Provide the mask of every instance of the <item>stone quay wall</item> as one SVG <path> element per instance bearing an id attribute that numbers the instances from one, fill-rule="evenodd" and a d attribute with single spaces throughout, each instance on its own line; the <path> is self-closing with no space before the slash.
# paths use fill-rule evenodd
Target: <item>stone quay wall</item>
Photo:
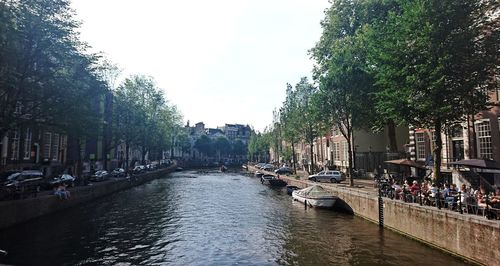
<path id="1" fill-rule="evenodd" d="M 71 195 L 71 199 L 63 200 L 49 193 L 40 193 L 38 197 L 28 198 L 22 200 L 0 201 L 0 229 L 6 228 L 38 217 L 82 204 L 104 196 L 142 184 L 165 175 L 175 170 L 176 166 L 171 166 L 167 168 L 141 174 L 128 178 L 122 178 L 105 181 L 86 186 L 78 186 L 70 189 Z"/>
<path id="2" fill-rule="evenodd" d="M 488 220 L 484 217 L 476 215 L 462 214 L 453 211 L 415 204 L 383 198 L 383 221 L 384 227 L 390 229 L 421 242 L 477 264 L 490 265 L 500 265 L 500 220 Z M 321 183 L 324 188 L 339 198 L 340 206 L 336 206 L 375 223 L 379 224 L 379 209 L 378 196 L 376 192 L 354 187 L 350 187 L 344 184 L 335 184 Z M 288 184 L 303 188 L 317 183 L 309 181 L 296 179 L 292 177 L 281 176 Z M 257 170 L 249 165 L 249 171 L 253 172 Z"/>

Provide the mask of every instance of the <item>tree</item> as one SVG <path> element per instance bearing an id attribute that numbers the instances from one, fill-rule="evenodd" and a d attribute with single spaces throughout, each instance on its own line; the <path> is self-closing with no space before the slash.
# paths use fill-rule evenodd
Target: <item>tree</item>
<path id="1" fill-rule="evenodd" d="M 373 90 L 373 84 L 371 76 L 364 69 L 366 62 L 366 58 L 363 40 L 357 33 L 364 21 L 360 16 L 363 12 L 363 2 L 342 0 L 333 2 L 332 7 L 327 10 L 326 17 L 322 22 L 323 32 L 321 39 L 310 52 L 317 64 L 314 70 L 314 78 L 319 84 L 318 97 L 315 101 L 317 110 L 323 114 L 323 123 L 325 127 L 335 125 L 347 141 L 348 161 L 348 173 L 350 177 L 350 185 L 353 186 L 353 168 L 354 162 L 352 154 L 353 141 L 353 131 L 357 128 L 363 128 L 371 116 L 370 94 Z"/>
<path id="2" fill-rule="evenodd" d="M 243 141 L 239 140 L 237 140 L 232 143 L 232 153 L 236 156 L 242 156 L 246 154 L 247 154 L 247 147 Z"/>
<path id="3" fill-rule="evenodd" d="M 248 145 L 248 149 L 249 157 L 250 157 L 252 161 L 260 161 L 265 159 L 268 158 L 269 144 L 269 133 L 256 133 L 252 131 L 249 141 Z"/>
<path id="4" fill-rule="evenodd" d="M 382 89 L 375 94 L 377 111 L 381 114 L 396 120 L 401 120 L 418 127 L 433 128 L 435 137 L 434 160 L 434 179 L 440 178 L 442 142 L 441 133 L 445 124 L 452 124 L 462 120 L 466 116 L 487 108 L 488 102 L 488 92 L 492 86 L 491 79 L 499 72 L 495 69 L 498 62 L 498 34 L 489 34 L 485 29 L 484 23 L 479 23 L 485 15 L 484 3 L 489 1 L 403 1 L 398 1 L 399 7 L 397 11 L 390 12 L 386 20 L 380 21 L 371 27 L 367 27 L 365 33 L 370 49 L 371 66 L 377 85 Z"/>
<path id="5" fill-rule="evenodd" d="M 195 148 L 201 153 L 208 157 L 210 157 L 214 155 L 215 151 L 214 147 L 213 142 L 209 137 L 205 135 L 201 135 L 195 142 L 194 148 Z"/>
<path id="6" fill-rule="evenodd" d="M 4 136 L 8 131 L 24 126 L 38 124 L 62 126 L 59 122 L 63 120 L 74 102 L 83 99 L 74 97 L 83 97 L 86 101 L 94 95 L 84 90 L 96 88 L 87 85 L 81 86 L 83 82 L 87 82 L 96 56 L 83 54 L 87 47 L 80 41 L 76 30 L 79 25 L 74 19 L 68 1 L 62 0 L 38 1 L 18 0 L 20 1 L 1 1 L 0 6 L 0 104 L 0 137 Z"/>

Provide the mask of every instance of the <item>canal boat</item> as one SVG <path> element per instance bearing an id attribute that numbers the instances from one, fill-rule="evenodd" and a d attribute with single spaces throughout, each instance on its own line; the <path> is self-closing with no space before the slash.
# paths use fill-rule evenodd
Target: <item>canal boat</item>
<path id="1" fill-rule="evenodd" d="M 297 190 L 298 188 L 299 190 L 299 187 L 291 185 L 287 185 L 286 190 L 287 188 L 287 194 L 291 196 L 293 191 Z"/>
<path id="2" fill-rule="evenodd" d="M 293 191 L 292 194 L 293 199 L 303 203 L 312 207 L 329 208 L 333 207 L 338 197 L 332 195 L 321 186 L 317 185 L 316 185 L 302 189 Z"/>
<path id="3" fill-rule="evenodd" d="M 261 183 L 273 187 L 282 187 L 287 185 L 287 183 L 283 180 L 273 175 L 267 174 L 265 174 L 261 176 Z"/>

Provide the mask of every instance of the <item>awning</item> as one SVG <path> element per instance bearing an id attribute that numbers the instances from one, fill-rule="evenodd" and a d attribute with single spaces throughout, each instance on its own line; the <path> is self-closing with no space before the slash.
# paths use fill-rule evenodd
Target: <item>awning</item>
<path id="1" fill-rule="evenodd" d="M 398 160 L 394 160 L 384 161 L 384 163 L 399 165 L 407 166 L 421 169 L 425 169 L 425 166 L 419 164 L 414 161 L 406 159 L 396 159 Z"/>
<path id="2" fill-rule="evenodd" d="M 493 169 L 500 169 L 500 164 L 493 160 L 487 159 L 465 159 L 467 160 L 463 160 L 447 163 L 450 165 L 454 165 L 463 166 L 471 168 Z"/>

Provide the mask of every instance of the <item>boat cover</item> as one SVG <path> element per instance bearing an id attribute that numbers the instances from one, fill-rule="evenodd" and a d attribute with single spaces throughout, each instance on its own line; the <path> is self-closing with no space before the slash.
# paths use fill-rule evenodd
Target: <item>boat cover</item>
<path id="1" fill-rule="evenodd" d="M 330 197 L 334 196 L 327 191 L 321 186 L 317 185 L 315 185 L 300 190 L 296 190 L 295 192 L 298 196 L 310 198 L 314 198 L 323 197 L 328 196 L 326 197 Z"/>

